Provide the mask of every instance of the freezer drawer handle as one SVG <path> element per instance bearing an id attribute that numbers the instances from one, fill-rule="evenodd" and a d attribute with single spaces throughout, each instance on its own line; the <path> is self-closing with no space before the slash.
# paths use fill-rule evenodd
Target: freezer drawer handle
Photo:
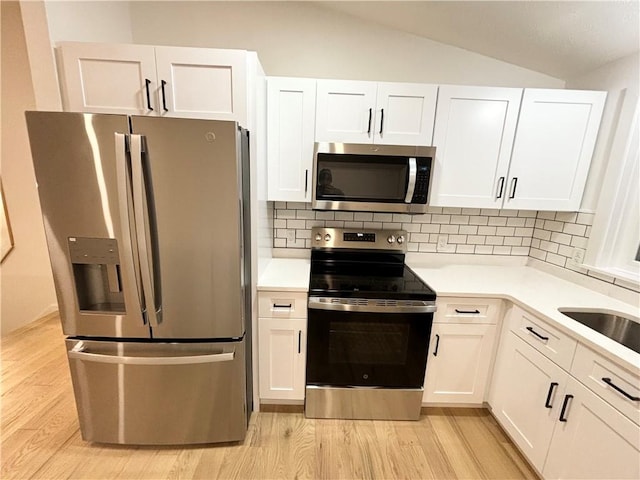
<path id="1" fill-rule="evenodd" d="M 94 362 L 98 363 L 157 366 L 164 365 L 198 364 L 203 363 L 209 363 L 231 361 L 235 360 L 235 351 L 213 354 L 186 356 L 160 357 L 144 357 L 118 356 L 90 353 L 82 351 L 85 345 L 81 342 L 68 352 L 68 358 Z"/>

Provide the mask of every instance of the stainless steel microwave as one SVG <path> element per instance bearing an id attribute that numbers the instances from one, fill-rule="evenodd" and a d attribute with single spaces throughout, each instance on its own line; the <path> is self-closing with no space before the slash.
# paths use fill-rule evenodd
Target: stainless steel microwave
<path id="1" fill-rule="evenodd" d="M 378 212 L 425 213 L 427 206 L 432 175 L 432 167 L 435 162 L 435 147 L 361 144 L 331 143 L 316 143 L 314 153 L 312 191 L 312 208 L 318 210 L 332 210 Z"/>

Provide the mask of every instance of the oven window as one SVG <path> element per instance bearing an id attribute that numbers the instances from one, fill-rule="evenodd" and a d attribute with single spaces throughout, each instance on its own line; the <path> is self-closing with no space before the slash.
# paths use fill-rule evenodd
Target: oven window
<path id="1" fill-rule="evenodd" d="M 408 159 L 388 156 L 367 156 L 343 154 L 339 156 L 340 160 L 333 160 L 337 156 L 330 154 L 318 154 L 317 164 L 316 193 L 316 200 L 373 201 L 396 202 L 404 202 L 408 178 Z"/>
<path id="2" fill-rule="evenodd" d="M 394 388 L 418 388 L 423 385 L 433 313 L 380 313 L 308 309 L 306 383 L 310 385 L 387 387 Z"/>
<path id="3" fill-rule="evenodd" d="M 329 336 L 329 363 L 335 365 L 350 365 L 354 364 L 367 365 L 404 365 L 407 360 L 409 341 L 409 324 L 379 323 L 374 324 L 363 322 L 331 322 Z"/>

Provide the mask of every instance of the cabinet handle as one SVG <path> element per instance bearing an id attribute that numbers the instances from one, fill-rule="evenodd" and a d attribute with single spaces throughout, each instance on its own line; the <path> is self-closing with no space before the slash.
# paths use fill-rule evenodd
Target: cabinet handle
<path id="1" fill-rule="evenodd" d="M 499 178 L 499 190 L 497 194 L 496 199 L 500 199 L 502 197 L 503 193 L 504 185 L 505 181 L 505 177 L 503 176 Z"/>
<path id="2" fill-rule="evenodd" d="M 548 341 L 549 339 L 549 337 L 547 337 L 543 336 L 538 333 L 531 327 L 526 327 L 526 331 L 527 330 L 534 335 L 540 339 L 544 341 Z"/>
<path id="3" fill-rule="evenodd" d="M 301 330 L 299 330 L 298 341 L 298 354 L 302 353 L 301 352 Z"/>
<path id="4" fill-rule="evenodd" d="M 162 100 L 163 110 L 166 112 L 168 112 L 168 108 L 166 106 L 165 86 L 167 83 L 166 81 L 162 80 L 161 81 L 161 86 Z"/>
<path id="5" fill-rule="evenodd" d="M 550 385 L 546 399 L 545 403 L 545 407 L 548 408 L 552 408 L 553 406 L 551 403 L 552 396 L 555 389 L 559 384 L 556 382 L 552 382 Z"/>
<path id="6" fill-rule="evenodd" d="M 379 132 L 380 136 L 382 136 L 383 130 L 384 113 L 384 109 L 381 109 L 381 117 L 380 128 Z"/>
<path id="7" fill-rule="evenodd" d="M 305 169 L 305 195 L 307 194 L 308 188 L 308 169 Z"/>
<path id="8" fill-rule="evenodd" d="M 512 182 L 511 193 L 509 197 L 509 199 L 513 199 L 515 197 L 518 179 L 517 177 L 513 177 Z"/>
<path id="9" fill-rule="evenodd" d="M 436 344 L 435 349 L 433 353 L 434 356 L 437 356 L 438 351 L 439 347 L 440 338 L 438 334 L 435 335 L 436 339 Z"/>
<path id="10" fill-rule="evenodd" d="M 455 312 L 459 314 L 480 314 L 480 311 L 476 309 L 474 310 L 463 310 L 455 309 Z"/>
<path id="11" fill-rule="evenodd" d="M 289 308 L 289 310 L 292 306 L 292 304 L 291 303 L 287 304 L 278 304 L 274 303 L 273 306 L 273 308 Z"/>
<path id="12" fill-rule="evenodd" d="M 633 396 L 628 393 L 621 388 L 616 385 L 612 382 L 611 378 L 605 377 L 603 377 L 602 380 L 604 383 L 608 385 L 621 394 L 630 400 L 637 402 L 640 401 L 640 397 Z"/>
<path id="13" fill-rule="evenodd" d="M 154 110 L 151 105 L 150 96 L 150 90 L 149 85 L 150 87 L 151 80 L 147 79 L 145 79 L 145 86 L 146 94 L 147 106 L 148 110 L 152 111 Z"/>
<path id="14" fill-rule="evenodd" d="M 372 108 L 369 108 L 369 112 L 368 127 L 367 134 L 370 135 L 371 131 L 372 113 Z"/>
<path id="15" fill-rule="evenodd" d="M 565 416 L 566 411 L 568 406 L 569 400 L 574 398 L 574 396 L 569 394 L 570 395 L 565 395 L 564 399 L 563 404 L 559 418 L 560 423 L 561 422 L 567 422 L 567 418 Z"/>

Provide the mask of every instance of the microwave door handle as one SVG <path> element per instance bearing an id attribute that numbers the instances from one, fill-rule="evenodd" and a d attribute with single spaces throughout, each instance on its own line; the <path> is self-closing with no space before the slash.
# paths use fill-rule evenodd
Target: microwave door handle
<path id="1" fill-rule="evenodd" d="M 417 173 L 417 163 L 415 157 L 411 157 L 409 160 L 409 173 L 405 199 L 405 203 L 411 203 L 414 193 L 416 181 Z"/>

